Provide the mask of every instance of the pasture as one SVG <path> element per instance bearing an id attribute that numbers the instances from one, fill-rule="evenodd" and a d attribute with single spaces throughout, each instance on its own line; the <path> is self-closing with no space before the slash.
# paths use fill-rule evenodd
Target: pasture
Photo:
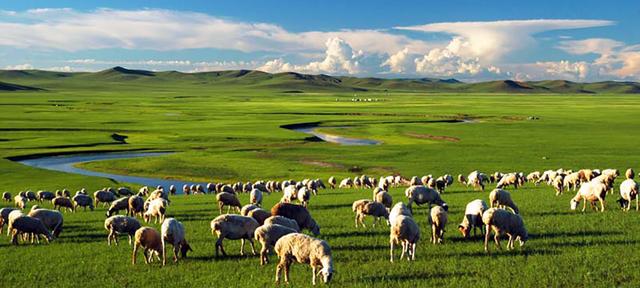
<path id="1" fill-rule="evenodd" d="M 244 88 L 240 85 L 201 85 L 180 81 L 166 83 L 156 82 L 77 80 L 15 80 L 11 83 L 40 86 L 47 91 L 0 92 L 0 190 L 9 192 L 68 189 L 74 192 L 83 187 L 92 192 L 100 188 L 138 185 L 32 168 L 12 161 L 8 158 L 28 155 L 110 151 L 175 151 L 165 156 L 82 163 L 83 168 L 114 173 L 203 182 L 224 182 L 313 178 L 346 177 L 364 174 L 376 177 L 386 175 L 467 174 L 475 169 L 487 173 L 554 169 L 607 168 L 638 168 L 640 153 L 636 132 L 640 125 L 638 95 L 621 94 L 543 94 L 537 95 L 470 93 L 462 94 L 366 91 L 314 91 L 290 93 L 297 88 L 277 89 Z M 634 286 L 640 285 L 639 258 L 635 255 L 640 247 L 640 214 L 636 211 L 622 212 L 617 205 L 619 176 L 615 194 L 607 196 L 607 209 L 604 213 L 571 211 L 568 206 L 574 191 L 556 197 L 552 187 L 528 183 L 518 190 L 508 188 L 519 207 L 530 237 L 523 250 L 483 252 L 481 240 L 464 240 L 457 231 L 466 203 L 477 198 L 487 201 L 491 185 L 482 193 L 456 183 L 442 195 L 450 208 L 444 245 L 429 244 L 430 228 L 425 207 L 414 208 L 421 233 L 416 262 L 389 262 L 389 228 L 381 227 L 354 228 L 352 201 L 372 197 L 369 189 L 326 189 L 311 199 L 309 210 L 322 229 L 319 237 L 331 244 L 336 272 L 331 285 L 340 287 L 475 286 Z M 187 260 L 161 268 L 158 263 L 131 265 L 131 249 L 123 236 L 118 247 L 107 247 L 104 225 L 106 207 L 99 207 L 93 212 L 64 212 L 65 224 L 61 237 L 50 244 L 12 246 L 6 234 L 0 237 L 0 283 L 12 288 L 27 285 L 61 287 L 76 285 L 100 287 L 147 287 L 154 284 L 174 287 L 229 286 L 263 287 L 272 286 L 277 258 L 273 254 L 268 265 L 261 267 L 257 256 L 239 257 L 240 242 L 225 240 L 226 258 L 214 258 L 214 241 L 208 224 L 218 213 L 214 195 L 174 196 L 167 214 L 186 224 L 187 238 L 194 250 Z M 279 128 L 283 125 L 320 121 L 320 130 L 331 134 L 382 141 L 378 146 L 346 146 L 306 139 L 310 135 Z M 291 286 L 311 285 L 311 270 L 307 265 L 293 264 Z M 394 202 L 406 201 L 403 187 L 390 189 Z M 264 206 L 269 208 L 280 200 L 281 193 L 266 196 Z M 113 133 L 129 136 L 125 145 L 111 138 Z M 351 102 L 353 98 L 373 98 L 378 102 Z M 241 203 L 248 204 L 248 194 L 240 195 Z M 2 201 L 1 208 L 13 205 Z"/>

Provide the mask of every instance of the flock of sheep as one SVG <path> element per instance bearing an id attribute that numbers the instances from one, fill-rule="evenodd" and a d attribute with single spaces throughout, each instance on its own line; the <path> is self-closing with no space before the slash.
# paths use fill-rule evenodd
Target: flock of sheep
<path id="1" fill-rule="evenodd" d="M 374 218 L 373 225 L 383 222 L 390 227 L 390 262 L 394 261 L 394 246 L 402 245 L 401 259 L 415 260 L 416 248 L 421 232 L 413 213 L 412 206 L 425 204 L 429 207 L 428 220 L 431 226 L 430 241 L 435 244 L 443 244 L 445 228 L 448 218 L 448 205 L 442 198 L 445 190 L 455 182 L 452 174 L 435 178 L 430 175 L 406 179 L 399 175 L 376 178 L 363 175 L 338 181 L 335 177 L 328 178 L 328 188 L 321 179 L 296 181 L 263 181 L 231 184 L 185 185 L 182 190 L 184 195 L 215 193 L 220 214 L 210 222 L 211 233 L 217 235 L 215 254 L 226 256 L 222 240 L 241 240 L 240 255 L 244 255 L 244 242 L 248 241 L 255 256 L 254 239 L 262 245 L 259 258 L 261 265 L 268 264 L 270 251 L 275 252 L 279 258 L 276 270 L 276 283 L 284 273 L 284 281 L 288 283 L 290 266 L 295 262 L 309 264 L 313 269 L 312 283 L 316 284 L 316 277 L 321 276 L 323 282 L 328 283 L 334 274 L 331 249 L 327 242 L 316 238 L 320 233 L 320 227 L 308 211 L 311 198 L 318 194 L 318 189 L 353 188 L 373 190 L 372 198 L 355 201 L 352 206 L 355 217 L 355 227 L 363 226 L 366 215 Z M 63 226 L 62 208 L 73 212 L 80 208 L 93 210 L 100 204 L 108 206 L 104 226 L 107 231 L 107 244 L 118 243 L 118 235 L 128 235 L 129 244 L 133 246 L 132 263 L 135 264 L 138 250 L 143 250 L 145 262 L 150 263 L 156 258 L 166 266 L 166 247 L 169 243 L 173 248 L 173 259 L 176 263 L 180 257 L 185 258 L 192 249 L 187 240 L 184 225 L 176 219 L 166 217 L 171 202 L 169 198 L 178 192 L 173 185 L 166 190 L 159 185 L 153 192 L 145 185 L 136 194 L 127 188 L 106 188 L 95 192 L 92 198 L 84 188 L 73 195 L 66 189 L 57 191 L 21 192 L 13 198 L 8 192 L 3 193 L 2 198 L 8 202 L 14 201 L 16 208 L 0 208 L 0 234 L 6 223 L 12 244 L 30 241 L 39 243 L 42 237 L 48 242 L 60 236 Z M 489 205 L 479 198 L 467 203 L 464 216 L 458 228 L 466 239 L 479 228 L 484 236 L 484 250 L 489 251 L 488 243 L 493 230 L 495 245 L 500 248 L 500 236 L 507 234 L 508 240 L 507 249 L 513 249 L 517 240 L 522 247 L 529 237 L 518 207 L 505 187 L 511 186 L 516 189 L 528 182 L 537 185 L 544 183 L 554 188 L 557 195 L 572 190 L 577 192 L 569 204 L 574 211 L 582 200 L 584 211 L 588 202 L 595 210 L 604 211 L 606 194 L 613 193 L 614 183 L 620 173 L 614 169 L 582 169 L 578 171 L 560 169 L 529 173 L 496 173 L 489 175 L 475 170 L 467 176 L 457 175 L 459 183 L 484 191 L 486 184 L 495 183 L 497 187 L 489 193 Z M 638 210 L 638 183 L 634 181 L 635 171 L 628 169 L 620 186 L 620 197 L 617 201 L 626 212 L 634 199 Z M 282 192 L 282 199 L 268 211 L 262 208 L 263 195 Z M 405 186 L 406 203 L 401 201 L 394 204 L 389 188 Z M 51 201 L 55 210 L 32 206 L 29 212 L 23 212 L 28 201 Z M 249 204 L 243 206 L 238 198 L 237 193 L 250 193 Z M 138 217 L 147 222 L 161 223 L 160 231 L 142 225 Z M 302 234 L 302 230 L 309 230 L 315 237 Z M 240 214 L 229 214 L 232 208 Z M 123 210 L 127 215 L 118 215 Z M 227 206 L 227 214 L 222 213 Z"/>

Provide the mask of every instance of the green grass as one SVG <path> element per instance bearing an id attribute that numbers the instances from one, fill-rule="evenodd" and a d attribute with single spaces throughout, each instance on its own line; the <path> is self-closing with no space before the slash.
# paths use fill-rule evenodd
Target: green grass
<path id="1" fill-rule="evenodd" d="M 85 168 L 118 173 L 199 181 L 234 181 L 342 177 L 364 174 L 376 176 L 400 173 L 406 176 L 432 174 L 466 174 L 476 168 L 485 172 L 591 168 L 637 168 L 640 158 L 636 131 L 640 125 L 638 96 L 627 94 L 552 94 L 536 95 L 480 93 L 358 92 L 358 97 L 384 99 L 380 102 L 351 102 L 354 92 L 299 86 L 283 81 L 287 85 L 239 85 L 231 73 L 223 80 L 212 81 L 208 76 L 172 76 L 175 80 L 132 80 L 119 74 L 102 75 L 82 74 L 70 77 L 0 77 L 0 81 L 41 88 L 46 91 L 1 92 L 0 102 L 0 189 L 15 193 L 21 190 L 90 189 L 129 184 L 109 180 L 36 169 L 12 162 L 5 158 L 43 153 L 127 150 L 173 151 L 177 153 L 156 157 L 82 163 Z M 336 270 L 334 285 L 343 287 L 472 286 L 639 286 L 640 275 L 635 271 L 640 262 L 633 254 L 640 246 L 640 218 L 635 211 L 624 213 L 616 207 L 617 196 L 609 195 L 606 213 L 576 213 L 568 210 L 572 192 L 556 198 L 551 187 L 530 185 L 511 193 L 520 207 L 531 237 L 523 251 L 483 253 L 481 241 L 463 241 L 456 229 L 467 201 L 488 198 L 488 193 L 474 192 L 456 183 L 443 197 L 451 206 L 444 246 L 429 245 L 425 208 L 419 208 L 416 218 L 423 232 L 415 263 L 388 263 L 388 228 L 354 229 L 350 205 L 354 200 L 371 197 L 368 190 L 325 190 L 311 200 L 310 211 L 322 228 L 322 236 L 333 248 Z M 167 214 L 185 223 L 188 238 L 195 250 L 190 259 L 167 267 L 130 264 L 131 248 L 124 240 L 119 247 L 108 247 L 103 226 L 105 207 L 92 212 L 65 213 L 65 228 L 60 239 L 49 245 L 24 245 L 13 247 L 6 236 L 0 236 L 0 283 L 12 288 L 28 285 L 62 287 L 81 284 L 98 287 L 111 286 L 236 286 L 262 287 L 272 284 L 277 259 L 272 255 L 271 264 L 260 268 L 258 257 L 238 257 L 239 241 L 225 241 L 230 258 L 213 258 L 215 238 L 210 234 L 209 221 L 218 215 L 213 195 L 191 197 L 175 196 Z M 319 121 L 326 127 L 347 126 L 351 128 L 321 128 L 328 132 L 351 137 L 381 140 L 382 146 L 348 146 L 304 141 L 308 135 L 279 128 L 279 125 Z M 310 285 L 310 268 L 294 265 L 292 281 L 294 285 Z M 441 123 L 428 121 L 473 118 L 475 123 Z M 118 144 L 109 136 L 113 133 L 128 135 L 127 144 Z M 405 200 L 401 188 L 391 190 L 395 202 Z M 460 140 L 455 142 L 414 135 L 448 136 Z M 256 81 L 278 81 L 256 73 L 248 75 Z M 271 207 L 281 195 L 268 195 L 264 206 Z M 283 93 L 288 90 L 303 90 L 307 93 Z M 540 120 L 526 120 L 535 115 Z M 240 200 L 247 204 L 246 194 Z"/>

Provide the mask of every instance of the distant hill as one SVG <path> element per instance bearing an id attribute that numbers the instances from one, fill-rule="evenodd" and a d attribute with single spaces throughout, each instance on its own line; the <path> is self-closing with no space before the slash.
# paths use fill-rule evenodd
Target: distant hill
<path id="1" fill-rule="evenodd" d="M 230 88 L 236 87 L 273 90 L 292 93 L 333 91 L 338 92 L 379 91 L 460 93 L 507 93 L 528 94 L 547 93 L 562 94 L 566 93 L 581 94 L 611 93 L 624 94 L 640 93 L 640 82 L 626 82 L 608 81 L 588 83 L 581 83 L 563 80 L 529 81 L 524 82 L 509 80 L 503 80 L 472 83 L 467 83 L 452 79 L 422 78 L 401 78 L 389 79 L 385 78 L 318 75 L 313 75 L 290 72 L 273 74 L 254 70 L 236 70 L 189 73 L 174 71 L 160 71 L 134 70 L 118 66 L 98 72 L 69 73 L 35 70 L 0 70 L 0 80 L 15 84 L 2 83 L 2 91 L 30 90 L 39 89 L 28 86 L 33 86 L 56 89 L 62 89 L 70 87 L 100 87 L 114 83 L 125 85 L 151 85 L 158 87 L 173 85 L 185 85 Z"/>
<path id="2" fill-rule="evenodd" d="M 43 89 L 33 87 L 20 85 L 3 82 L 0 82 L 0 91 L 32 91 L 41 90 Z"/>

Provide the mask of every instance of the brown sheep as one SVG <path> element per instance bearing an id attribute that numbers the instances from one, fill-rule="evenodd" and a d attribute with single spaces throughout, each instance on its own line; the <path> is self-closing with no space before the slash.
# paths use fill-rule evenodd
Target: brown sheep
<path id="1" fill-rule="evenodd" d="M 313 218 L 311 216 L 306 208 L 299 205 L 287 203 L 279 203 L 272 207 L 271 212 L 272 215 L 278 215 L 286 217 L 295 220 L 298 224 L 301 229 L 307 229 L 311 231 L 314 235 L 320 235 L 320 228 Z"/>
<path id="2" fill-rule="evenodd" d="M 145 257 L 145 262 L 148 264 L 152 262 L 154 254 L 159 261 L 161 261 L 160 256 L 162 252 L 162 238 L 160 233 L 156 229 L 149 227 L 143 227 L 138 229 L 135 233 L 135 237 L 132 256 L 132 264 L 136 265 L 137 251 L 139 247 L 144 248 L 143 253 Z"/>

